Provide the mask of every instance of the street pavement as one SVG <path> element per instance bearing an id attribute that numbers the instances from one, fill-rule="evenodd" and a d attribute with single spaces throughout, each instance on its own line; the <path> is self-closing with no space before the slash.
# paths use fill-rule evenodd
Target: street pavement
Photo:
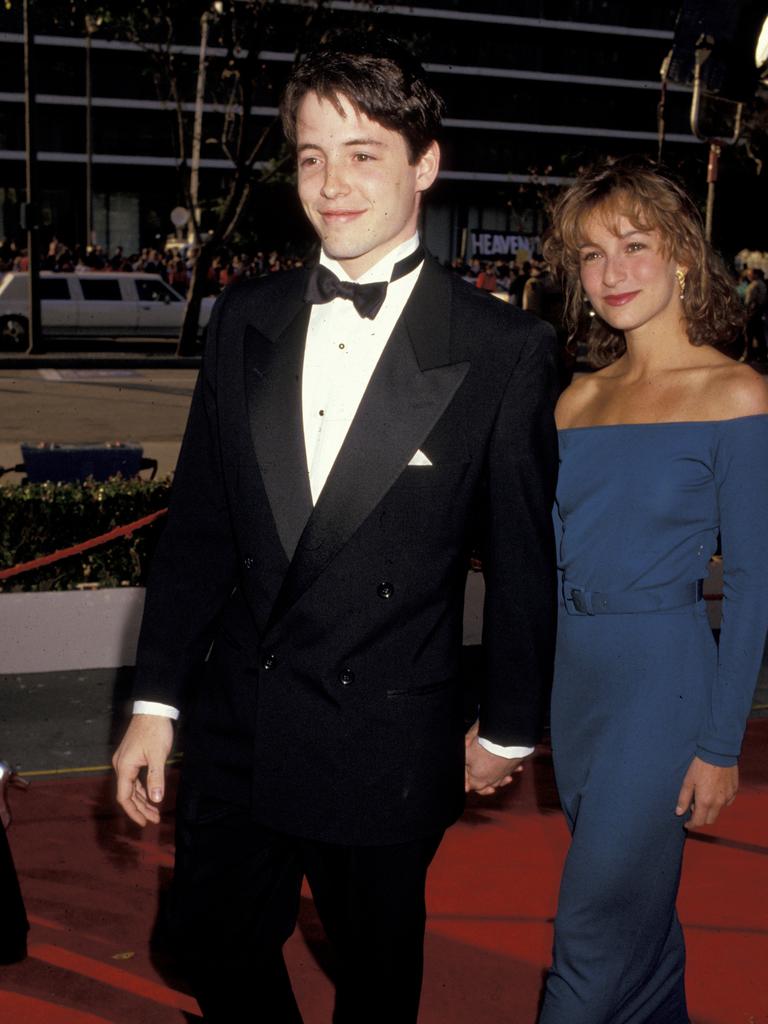
<path id="1" fill-rule="evenodd" d="M 166 475 L 174 469 L 197 373 L 193 368 L 172 369 L 156 368 L 151 362 L 144 366 L 106 365 L 51 367 L 43 364 L 34 369 L 7 369 L 0 360 L 0 466 L 13 467 L 21 462 L 20 442 L 50 442 L 67 443 L 128 441 L 142 444 L 145 456 L 158 460 L 158 476 Z M 23 474 L 9 473 L 0 478 L 0 484 L 18 483 Z"/>
<path id="2" fill-rule="evenodd" d="M 0 757 L 30 778 L 43 774 L 76 774 L 102 770 L 109 766 L 112 755 L 130 715 L 129 691 L 133 669 L 124 668 L 11 675 L 0 675 Z"/>

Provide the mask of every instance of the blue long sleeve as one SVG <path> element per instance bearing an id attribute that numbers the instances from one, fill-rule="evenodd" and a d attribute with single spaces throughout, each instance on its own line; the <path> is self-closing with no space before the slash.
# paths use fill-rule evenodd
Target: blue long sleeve
<path id="1" fill-rule="evenodd" d="M 699 755 L 708 762 L 720 765 L 734 764 L 738 755 L 762 659 L 768 622 L 768 416 L 760 415 L 725 421 L 718 425 L 714 464 L 714 475 L 719 515 L 724 570 L 722 620 L 716 681 L 710 696 L 705 723 L 699 741 Z"/>

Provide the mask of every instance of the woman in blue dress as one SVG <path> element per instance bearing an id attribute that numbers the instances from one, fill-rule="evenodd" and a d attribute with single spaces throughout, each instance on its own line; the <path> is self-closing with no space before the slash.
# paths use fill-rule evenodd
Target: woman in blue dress
<path id="1" fill-rule="evenodd" d="M 562 395 L 557 410 L 561 463 L 555 516 L 561 596 L 552 715 L 552 742 L 559 793 L 572 834 L 556 916 L 553 961 L 547 984 L 539 1024 L 689 1024 L 684 987 L 684 941 L 675 909 L 686 829 L 712 824 L 737 793 L 740 746 L 763 652 L 768 615 L 768 390 L 759 374 L 725 356 L 713 346 L 729 341 L 741 322 L 735 290 L 706 242 L 695 205 L 673 180 L 647 162 L 624 158 L 584 173 L 558 201 L 545 255 L 562 272 L 571 324 L 591 314 L 590 347 L 598 372 L 578 378 Z M 702 582 L 719 539 L 723 548 L 724 596 L 719 645 L 714 641 L 702 597 Z"/>

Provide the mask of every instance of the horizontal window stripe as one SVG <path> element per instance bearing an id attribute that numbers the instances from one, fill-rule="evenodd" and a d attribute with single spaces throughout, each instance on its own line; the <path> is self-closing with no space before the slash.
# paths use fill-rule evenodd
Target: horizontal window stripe
<path id="1" fill-rule="evenodd" d="M 519 183 L 528 184 L 532 183 L 552 185 L 567 185 L 576 180 L 572 177 L 552 175 L 534 175 L 528 174 L 462 171 L 452 171 L 440 170 L 439 178 L 444 180 L 494 182 L 509 183 Z"/>
<path id="2" fill-rule="evenodd" d="M 425 62 L 424 66 L 427 71 L 440 74 L 474 77 L 524 80 L 564 84 L 592 85 L 602 87 L 624 88 L 644 90 L 653 90 L 660 89 L 661 81 L 642 80 L 560 73 L 512 69 L 438 64 Z M 691 86 L 679 85 L 675 83 L 667 83 L 668 91 L 692 92 Z"/>
<path id="3" fill-rule="evenodd" d="M 574 74 L 511 68 L 486 67 L 424 62 L 425 69 L 432 73 L 451 76 L 506 79 L 536 81 L 573 85 L 574 84 L 645 90 L 660 88 L 660 81 Z M 260 58 L 267 61 L 293 63 L 294 54 L 280 51 L 260 51 Z M 105 49 L 121 49 L 142 50 L 139 45 L 101 40 L 98 44 Z M 140 100 L 123 100 L 122 105 L 134 105 L 152 109 L 152 104 L 160 101 Z M 44 37 L 49 40 L 58 41 L 58 45 L 82 45 L 82 40 L 74 39 L 60 42 L 67 37 Z M 668 82 L 667 87 L 669 91 L 691 92 L 691 86 Z M 57 97 L 43 100 L 44 102 L 77 103 L 78 97 Z M 207 52 L 212 56 L 225 56 L 224 49 L 209 48 Z M 174 47 L 174 52 L 180 49 L 194 55 L 199 54 L 195 47 Z M 17 41 L 2 38 L 13 34 L 0 32 L 0 42 Z M 216 104 L 206 104 L 204 109 L 216 109 Z M 2 98 L 14 95 L 9 93 L 1 93 Z M 43 37 L 36 37 L 36 42 L 41 42 Z M 56 42 L 47 42 L 43 45 L 54 45 Z M 103 100 L 104 104 L 118 102 Z"/>
<path id="4" fill-rule="evenodd" d="M 599 23 L 505 15 L 476 12 L 465 12 L 434 8 L 399 5 L 377 4 L 375 12 L 402 16 L 536 29 L 548 31 L 564 31 L 672 41 L 674 35 L 671 30 L 666 30 Z M 34 35 L 33 40 L 36 45 L 80 48 L 85 46 L 85 38 L 40 33 Z M 151 48 L 153 44 L 142 44 L 130 41 L 102 39 L 95 35 L 91 40 L 92 49 L 138 51 Z M 370 3 L 353 0 L 329 0 L 325 6 L 335 10 L 371 14 Z M 261 59 L 292 62 L 294 54 L 279 51 L 260 51 Z M 174 54 L 198 56 L 199 44 L 175 44 L 170 48 Z M 22 33 L 0 32 L 0 42 L 23 44 Z M 226 48 L 210 46 L 207 51 L 210 56 L 226 56 Z M 283 0 L 284 6 L 307 6 L 307 0 Z"/>
<path id="5" fill-rule="evenodd" d="M 657 132 L 593 127 L 512 122 L 445 118 L 442 124 L 446 127 L 541 134 L 568 135 L 587 137 L 623 138 L 641 140 L 654 140 L 658 138 Z M 665 141 L 687 143 L 699 141 L 692 134 L 666 133 Z"/>
<path id="6" fill-rule="evenodd" d="M 672 40 L 673 31 L 594 23 L 484 13 L 464 12 L 435 8 L 400 5 L 376 4 L 376 12 L 410 17 L 417 17 L 484 24 L 537 28 L 551 30 L 584 32 Z M 333 10 L 364 13 L 370 13 L 370 5 L 366 2 L 357 2 L 353 0 L 328 0 L 325 6 Z M 309 6 L 308 0 L 283 0 L 284 5 L 299 6 Z"/>
<path id="7" fill-rule="evenodd" d="M 93 165 L 127 165 L 177 168 L 180 164 L 176 158 L 156 155 L 94 154 L 92 158 Z M 36 154 L 39 162 L 52 163 L 85 164 L 87 158 L 85 153 L 40 151 Z M 229 159 L 202 158 L 199 163 L 202 168 L 213 169 L 230 169 L 234 166 Z M 25 152 L 21 150 L 12 150 L 0 149 L 0 160 L 25 162 Z M 254 162 L 254 167 L 259 168 L 267 166 L 266 162 Z"/>
<path id="8" fill-rule="evenodd" d="M 443 120 L 444 127 L 478 130 L 503 131 L 524 133 L 635 139 L 643 141 L 657 139 L 657 132 L 597 127 L 470 119 L 447 118 Z M 96 98 L 91 101 L 94 108 L 139 109 L 166 111 L 173 108 L 161 101 Z M 73 106 L 84 106 L 85 100 L 81 97 L 63 97 L 45 94 L 35 96 L 36 103 L 65 104 L 70 100 Z M 689 143 L 699 141 L 691 134 L 667 133 L 665 137 L 668 142 Z M 277 117 L 277 107 L 255 106 L 251 111 L 258 116 Z M 2 92 L 0 96 L 0 102 L 23 102 L 23 94 Z M 210 113 L 223 113 L 223 107 L 213 104 L 204 104 L 204 110 Z M 183 108 L 189 112 L 194 112 L 195 103 L 184 103 Z"/>
<path id="9" fill-rule="evenodd" d="M 174 106 L 171 101 L 101 97 L 93 97 L 91 103 L 93 108 L 159 111 L 164 112 L 173 110 Z M 79 107 L 86 107 L 86 98 L 82 96 L 71 96 L 39 93 L 34 96 L 34 102 L 38 104 Z M 254 115 L 269 117 L 276 117 L 279 109 L 273 106 L 259 106 L 255 105 L 251 108 Z M 0 92 L 0 102 L 24 103 L 24 94 L 19 92 Z M 203 112 L 224 114 L 226 111 L 225 105 L 214 103 L 204 103 Z M 182 108 L 189 113 L 196 111 L 196 104 L 191 101 L 182 103 Z"/>
<path id="10" fill-rule="evenodd" d="M 570 184 L 574 179 L 570 177 L 553 175 L 533 175 L 529 173 L 441 170 L 439 176 L 442 180 L 514 183 L 539 183 L 557 185 Z M 171 157 L 126 155 L 122 154 L 109 155 L 95 154 L 92 159 L 94 164 L 105 165 L 125 165 L 176 168 L 179 161 Z M 39 151 L 37 155 L 40 162 L 51 163 L 85 164 L 87 155 L 80 153 L 70 153 Z M 225 159 L 201 159 L 200 166 L 204 169 L 231 169 L 232 163 Z M 0 160 L 24 162 L 25 158 L 25 151 L 0 149 Z M 254 166 L 258 168 L 268 166 L 266 162 L 257 162 Z"/>

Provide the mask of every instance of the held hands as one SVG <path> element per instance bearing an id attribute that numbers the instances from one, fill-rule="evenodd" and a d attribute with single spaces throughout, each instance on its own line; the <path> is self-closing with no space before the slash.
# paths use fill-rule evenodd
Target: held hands
<path id="1" fill-rule="evenodd" d="M 694 828 L 715 823 L 722 807 L 732 805 L 738 789 L 738 766 L 724 767 L 714 766 L 694 756 L 685 777 L 677 800 L 676 813 L 680 817 L 692 809 L 692 817 L 686 824 L 685 828 Z"/>
<path id="2" fill-rule="evenodd" d="M 523 771 L 522 758 L 507 758 L 492 753 L 480 745 L 478 741 L 479 722 L 475 722 L 465 736 L 465 792 L 476 792 L 481 795 L 490 795 L 513 781 L 514 775 Z"/>
<path id="3" fill-rule="evenodd" d="M 165 785 L 165 763 L 170 753 L 173 741 L 173 727 L 171 719 L 160 715 L 135 714 L 132 719 L 124 737 L 113 757 L 112 763 L 117 776 L 117 801 L 131 820 L 143 827 L 149 822 L 157 824 L 160 820 L 159 804 L 163 800 Z M 139 776 L 142 769 L 146 767 L 146 786 Z"/>

